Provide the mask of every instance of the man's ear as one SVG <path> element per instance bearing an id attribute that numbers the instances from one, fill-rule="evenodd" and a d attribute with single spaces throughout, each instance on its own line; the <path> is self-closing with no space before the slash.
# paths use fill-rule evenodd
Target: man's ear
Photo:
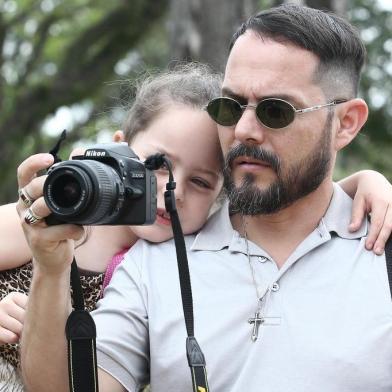
<path id="1" fill-rule="evenodd" d="M 123 132 L 122 130 L 118 130 L 113 134 L 112 138 L 113 142 L 120 143 L 118 142 L 123 142 L 125 141 L 125 137 Z"/>
<path id="2" fill-rule="evenodd" d="M 335 148 L 337 152 L 346 146 L 354 139 L 365 123 L 367 119 L 368 115 L 368 107 L 365 101 L 359 98 L 355 98 L 345 103 L 339 105 L 338 112 L 338 116 L 339 126 L 336 131 L 335 138 Z"/>

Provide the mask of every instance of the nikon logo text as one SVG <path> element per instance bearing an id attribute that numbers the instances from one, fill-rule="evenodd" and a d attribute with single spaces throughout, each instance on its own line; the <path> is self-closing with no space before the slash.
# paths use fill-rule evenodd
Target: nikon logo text
<path id="1" fill-rule="evenodd" d="M 90 157 L 102 157 L 106 156 L 106 152 L 104 151 L 97 151 L 93 150 L 90 150 L 86 151 L 86 152 L 85 156 Z"/>

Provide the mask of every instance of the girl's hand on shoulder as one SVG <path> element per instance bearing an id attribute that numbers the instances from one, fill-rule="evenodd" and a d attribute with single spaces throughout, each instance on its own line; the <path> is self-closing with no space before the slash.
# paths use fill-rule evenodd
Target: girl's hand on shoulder
<path id="1" fill-rule="evenodd" d="M 11 292 L 0 301 L 0 345 L 8 343 L 18 343 L 21 335 L 24 321 L 25 311 L 27 305 L 28 299 L 27 295 L 17 292 Z"/>
<path id="2" fill-rule="evenodd" d="M 392 232 L 392 186 L 384 176 L 376 171 L 369 170 L 365 170 L 360 172 L 358 179 L 357 192 L 355 193 L 352 211 L 352 219 L 349 227 L 350 231 L 357 231 L 361 225 L 362 221 L 368 213 L 371 217 L 371 222 L 368 235 L 366 242 L 366 248 L 373 251 L 380 256 L 384 251 L 385 245 Z"/>
<path id="3" fill-rule="evenodd" d="M 67 224 L 52 226 L 47 226 L 44 218 L 50 214 L 50 210 L 47 206 L 43 197 L 43 187 L 46 176 L 37 177 L 37 172 L 50 167 L 53 163 L 53 157 L 49 154 L 36 154 L 24 160 L 18 168 L 18 183 L 21 195 L 16 206 L 25 236 L 33 255 L 34 265 L 47 274 L 61 274 L 68 270 L 73 258 L 74 246 L 74 240 L 78 240 L 83 237 L 84 232 L 83 228 L 75 225 Z M 26 204 L 26 196 L 30 201 L 31 205 Z"/>

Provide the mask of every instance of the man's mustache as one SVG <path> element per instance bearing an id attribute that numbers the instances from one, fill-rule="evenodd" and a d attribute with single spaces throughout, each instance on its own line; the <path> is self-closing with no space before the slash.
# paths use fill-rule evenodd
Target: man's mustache
<path id="1" fill-rule="evenodd" d="M 250 145 L 240 144 L 229 150 L 225 158 L 225 170 L 231 170 L 233 162 L 237 157 L 245 156 L 253 159 L 262 161 L 268 164 L 278 173 L 280 172 L 281 164 L 280 159 L 274 154 L 259 147 L 254 146 Z"/>

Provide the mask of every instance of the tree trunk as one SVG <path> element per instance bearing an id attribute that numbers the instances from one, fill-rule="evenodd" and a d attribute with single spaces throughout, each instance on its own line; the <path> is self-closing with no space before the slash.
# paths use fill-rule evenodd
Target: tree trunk
<path id="1" fill-rule="evenodd" d="M 216 71 L 223 71 L 228 53 L 228 46 L 233 33 L 246 18 L 258 10 L 258 0 L 238 0 L 234 1 L 220 0 L 171 0 L 171 6 L 170 17 L 168 26 L 171 40 L 171 57 L 176 60 L 188 60 L 199 61 L 210 64 Z"/>

